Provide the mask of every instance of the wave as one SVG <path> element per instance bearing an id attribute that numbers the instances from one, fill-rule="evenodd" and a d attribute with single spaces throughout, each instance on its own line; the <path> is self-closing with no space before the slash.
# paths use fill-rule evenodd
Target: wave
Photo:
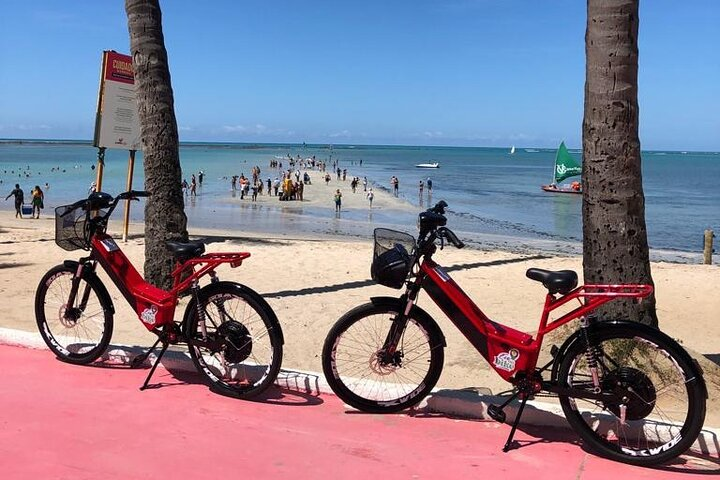
<path id="1" fill-rule="evenodd" d="M 581 241 L 581 239 L 576 237 L 554 234 L 545 231 L 539 230 L 531 226 L 517 222 L 489 218 L 466 212 L 449 211 L 450 214 L 462 220 L 472 222 L 473 226 L 473 230 L 478 230 L 474 227 L 480 227 L 484 226 L 488 227 L 493 231 L 502 232 L 506 232 L 512 235 L 529 236 L 546 239 L 569 241 Z"/>

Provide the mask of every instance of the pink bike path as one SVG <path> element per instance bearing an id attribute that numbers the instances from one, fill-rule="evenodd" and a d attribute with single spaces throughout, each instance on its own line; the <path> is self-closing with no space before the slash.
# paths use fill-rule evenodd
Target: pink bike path
<path id="1" fill-rule="evenodd" d="M 170 476 L 174 478 L 313 479 L 369 479 L 374 477 L 406 479 L 600 479 L 687 478 L 696 474 L 720 473 L 716 459 L 686 456 L 660 469 L 644 469 L 605 460 L 583 451 L 572 434 L 565 431 L 519 429 L 516 438 L 522 446 L 508 453 L 500 452 L 510 427 L 492 422 L 467 421 L 417 413 L 413 415 L 370 415 L 349 411 L 332 395 L 318 396 L 275 388 L 258 401 L 243 401 L 212 394 L 194 375 L 158 369 L 152 382 L 160 386 L 142 392 L 138 389 L 149 370 L 68 365 L 56 360 L 50 352 L 0 345 L 0 479 L 138 479 Z"/>

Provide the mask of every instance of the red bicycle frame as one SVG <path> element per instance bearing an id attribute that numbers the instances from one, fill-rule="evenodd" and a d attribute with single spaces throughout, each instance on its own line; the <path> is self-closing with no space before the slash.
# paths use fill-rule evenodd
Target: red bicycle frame
<path id="1" fill-rule="evenodd" d="M 168 291 L 156 287 L 145 281 L 112 238 L 104 233 L 96 233 L 91 240 L 92 259 L 97 260 L 134 310 L 147 329 L 151 331 L 173 322 L 179 295 L 188 289 L 192 284 L 205 275 L 209 274 L 214 277 L 216 267 L 228 262 L 232 268 L 240 266 L 245 258 L 251 256 L 248 252 L 232 253 L 211 253 L 177 263 L 172 275 L 174 287 Z"/>
<path id="2" fill-rule="evenodd" d="M 433 300 L 502 378 L 512 383 L 512 377 L 521 372 L 525 373 L 528 377 L 534 372 L 544 336 L 550 332 L 574 319 L 581 317 L 603 304 L 620 297 L 644 298 L 654 291 L 651 285 L 636 284 L 618 285 L 589 285 L 579 286 L 566 294 L 558 297 L 552 294 L 547 294 L 539 326 L 535 337 L 493 321 L 485 315 L 443 268 L 430 259 L 425 258 L 419 268 L 417 280 Z M 549 322 L 551 312 L 575 299 L 581 303 L 577 308 Z"/>

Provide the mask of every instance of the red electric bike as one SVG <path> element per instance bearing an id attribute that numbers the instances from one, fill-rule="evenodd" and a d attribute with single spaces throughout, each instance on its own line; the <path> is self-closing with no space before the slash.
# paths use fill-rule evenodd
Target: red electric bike
<path id="1" fill-rule="evenodd" d="M 396 412 L 418 404 L 435 386 L 443 366 L 445 339 L 435 320 L 415 303 L 423 289 L 503 379 L 513 384 L 513 394 L 503 405 L 491 405 L 487 412 L 496 421 L 505 422 L 504 408 L 517 397 L 522 399 L 503 452 L 514 446 L 512 440 L 528 398 L 544 394 L 557 395 L 567 420 L 589 448 L 606 457 L 631 464 L 650 465 L 666 462 L 687 450 L 698 437 L 705 418 L 707 391 L 700 367 L 678 343 L 660 331 L 628 320 L 599 321 L 593 313 L 597 307 L 617 298 L 640 300 L 654 291 L 651 285 L 577 285 L 579 279 L 574 271 L 552 271 L 530 268 L 526 275 L 549 289 L 535 337 L 489 319 L 432 258 L 439 241 L 441 249 L 446 241 L 460 249 L 465 245 L 446 225 L 445 201 L 419 215 L 419 238 L 394 230 L 376 229 L 372 279 L 386 286 L 406 291 L 399 297 L 377 297 L 341 316 L 326 337 L 322 354 L 323 371 L 331 388 L 345 402 L 358 410 L 375 413 Z M 545 335 L 574 319 L 580 319 L 579 328 L 559 347 L 551 348 L 552 360 L 541 368 L 536 364 Z"/>
<path id="2" fill-rule="evenodd" d="M 66 250 L 89 249 L 89 255 L 78 260 L 67 260 L 48 271 L 38 285 L 35 300 L 35 310 L 37 325 L 44 341 L 58 358 L 69 363 L 84 364 L 93 362 L 105 352 L 112 337 L 114 309 L 112 298 L 96 273 L 97 264 L 101 266 L 133 309 L 144 326 L 159 338 L 149 350 L 133 359 L 131 366 L 140 367 L 161 342 L 162 348 L 141 389 L 145 389 L 164 353 L 171 344 L 186 343 L 194 365 L 213 391 L 225 395 L 246 398 L 262 393 L 276 378 L 282 362 L 283 333 L 275 313 L 260 295 L 246 286 L 234 282 L 220 281 L 215 271 L 222 263 L 234 268 L 240 266 L 250 253 L 206 253 L 202 242 L 166 242 L 167 248 L 172 251 L 176 260 L 176 267 L 172 273 L 173 287 L 168 292 L 147 283 L 124 254 L 117 243 L 106 232 L 108 219 L 120 200 L 149 196 L 147 192 L 129 191 L 115 197 L 103 192 L 92 193 L 88 198 L 56 209 L 56 244 Z M 174 316 L 179 297 L 191 295 L 181 321 L 176 321 Z M 208 274 L 211 282 L 201 288 L 199 280 Z"/>

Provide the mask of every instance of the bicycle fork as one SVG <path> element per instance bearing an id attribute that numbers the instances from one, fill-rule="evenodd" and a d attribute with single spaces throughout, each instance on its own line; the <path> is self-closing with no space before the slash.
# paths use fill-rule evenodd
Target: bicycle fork
<path id="1" fill-rule="evenodd" d="M 392 363 L 397 364 L 400 359 L 395 359 L 396 354 L 406 328 L 410 312 L 414 305 L 417 297 L 417 292 L 412 290 L 407 294 L 403 295 L 400 299 L 405 301 L 405 309 L 394 318 L 383 345 L 382 352 L 386 358 L 380 359 L 388 363 Z"/>
<path id="2" fill-rule="evenodd" d="M 77 322 L 83 312 L 86 309 L 89 297 L 91 291 L 90 284 L 86 282 L 80 298 L 80 301 L 77 307 L 74 307 L 79 291 L 80 283 L 82 279 L 85 268 L 90 268 L 90 271 L 94 271 L 96 263 L 89 264 L 81 260 L 71 281 L 71 286 L 67 301 L 65 310 L 63 314 L 63 319 L 67 321 Z"/>

